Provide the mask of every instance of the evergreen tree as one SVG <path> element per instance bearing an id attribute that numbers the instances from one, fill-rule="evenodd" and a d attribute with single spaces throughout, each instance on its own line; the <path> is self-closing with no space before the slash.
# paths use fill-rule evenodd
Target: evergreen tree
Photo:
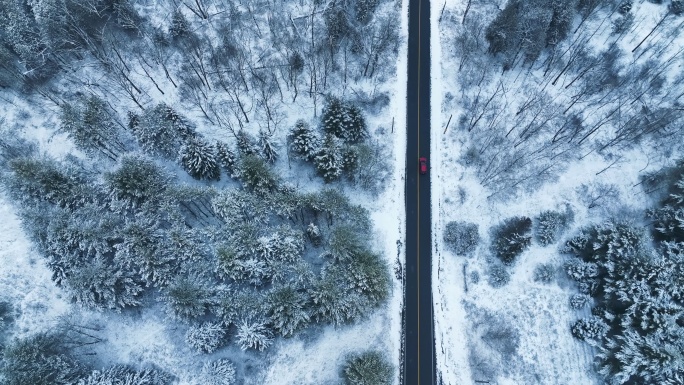
<path id="1" fill-rule="evenodd" d="M 0 15 L 1 29 L 4 33 L 5 41 L 8 46 L 19 56 L 24 68 L 23 77 L 30 79 L 35 79 L 42 80 L 53 74 L 57 68 L 51 60 L 52 49 L 45 44 L 31 9 L 28 5 L 20 2 L 5 2 L 0 10 Z"/>
<path id="2" fill-rule="evenodd" d="M 260 154 L 267 163 L 273 164 L 278 159 L 277 146 L 272 140 L 272 136 L 264 131 L 260 131 L 258 138 L 258 145 L 260 150 Z"/>
<path id="3" fill-rule="evenodd" d="M 319 144 L 319 140 L 316 134 L 304 120 L 298 120 L 293 128 L 290 132 L 289 138 L 291 151 L 297 156 L 307 161 L 312 161 L 315 157 Z"/>
<path id="4" fill-rule="evenodd" d="M 270 331 L 267 327 L 265 321 L 256 319 L 244 319 L 238 325 L 237 336 L 237 341 L 242 350 L 253 349 L 260 351 L 262 351 L 267 348 L 272 344 L 272 335 Z"/>
<path id="5" fill-rule="evenodd" d="M 633 6 L 633 2 L 630 0 L 626 0 L 621 3 L 618 8 L 618 12 L 621 14 L 627 14 L 631 11 Z"/>
<path id="6" fill-rule="evenodd" d="M 291 286 L 287 285 L 282 287 L 278 287 L 271 290 L 267 297 L 268 316 L 274 330 L 281 335 L 285 337 L 293 335 L 297 331 L 303 328 L 308 324 L 310 317 L 308 310 L 306 308 L 308 298 L 306 293 L 302 292 Z"/>
<path id="7" fill-rule="evenodd" d="M 225 344 L 226 330 L 222 325 L 217 323 L 208 322 L 200 325 L 190 327 L 186 333 L 185 340 L 187 344 L 196 350 L 202 353 L 212 353 Z"/>
<path id="8" fill-rule="evenodd" d="M 580 310 L 586 307 L 591 301 L 591 297 L 585 294 L 579 293 L 575 294 L 573 294 L 570 299 L 570 305 L 572 309 L 576 310 Z"/>
<path id="9" fill-rule="evenodd" d="M 219 165 L 223 168 L 230 177 L 237 177 L 236 170 L 237 158 L 235 154 L 231 151 L 225 143 L 221 142 L 217 142 L 216 147 L 217 160 Z"/>
<path id="10" fill-rule="evenodd" d="M 370 384 L 377 385 L 389 385 L 393 383 L 393 369 L 391 364 L 379 351 L 369 351 L 348 357 L 343 369 L 345 385 L 366 385 Z"/>
<path id="11" fill-rule="evenodd" d="M 254 137 L 242 129 L 240 129 L 235 135 L 236 139 L 236 143 L 238 151 L 242 156 L 259 155 L 258 146 Z"/>
<path id="12" fill-rule="evenodd" d="M 12 341 L 4 350 L 0 372 L 2 376 L 3 384 L 12 385 L 71 385 L 81 377 L 84 371 L 83 367 L 73 356 L 63 337 L 59 334 L 48 334 L 42 333 L 27 338 Z"/>
<path id="13" fill-rule="evenodd" d="M 236 382 L 236 374 L 235 365 L 230 360 L 223 358 L 206 363 L 203 367 L 202 374 L 203 383 L 207 385 L 234 385 Z"/>
<path id="14" fill-rule="evenodd" d="M 256 252 L 260 257 L 268 261 L 278 260 L 287 263 L 293 263 L 299 260 L 304 250 L 304 240 L 302 232 L 285 225 L 277 227 L 277 231 L 268 236 L 260 237 L 258 241 Z"/>
<path id="15" fill-rule="evenodd" d="M 371 20 L 376 9 L 379 3 L 379 0 L 357 0 L 355 3 L 355 9 L 356 20 L 363 25 L 368 24 Z"/>
<path id="16" fill-rule="evenodd" d="M 323 111 L 322 116 L 322 126 L 325 133 L 333 135 L 343 140 L 347 143 L 356 143 L 364 139 L 368 134 L 365 120 L 361 111 L 358 107 L 333 97 L 330 98 Z"/>
<path id="17" fill-rule="evenodd" d="M 342 151 L 342 167 L 345 173 L 346 172 L 350 179 L 354 180 L 354 175 L 356 170 L 359 165 L 359 151 L 358 146 L 354 145 L 344 145 Z"/>
<path id="18" fill-rule="evenodd" d="M 342 147 L 339 139 L 332 134 L 326 134 L 321 147 L 314 159 L 317 171 L 323 178 L 327 182 L 331 182 L 337 180 L 341 175 L 344 167 L 342 155 Z"/>
<path id="19" fill-rule="evenodd" d="M 348 261 L 355 255 L 359 254 L 365 250 L 365 241 L 352 225 L 344 224 L 333 227 L 330 233 L 328 244 L 328 254 L 337 261 Z"/>
<path id="20" fill-rule="evenodd" d="M 77 146 L 88 152 L 99 152 L 112 160 L 116 160 L 121 152 L 125 150 L 120 138 L 121 133 L 111 117 L 111 113 L 104 101 L 96 96 L 93 95 L 86 98 L 81 105 L 73 105 L 66 103 L 62 106 L 61 125 L 61 129 L 68 134 L 74 141 Z"/>
<path id="21" fill-rule="evenodd" d="M 78 381 L 77 385 L 171 385 L 173 381 L 172 377 L 166 373 L 155 369 L 145 369 L 138 371 L 126 365 L 116 365 L 101 371 L 97 370 L 93 371 L 89 376 Z"/>
<path id="22" fill-rule="evenodd" d="M 250 190 L 260 195 L 265 195 L 272 191 L 277 187 L 278 181 L 277 177 L 265 161 L 258 157 L 253 155 L 246 155 L 240 158 L 240 172 L 239 170 L 240 179 Z"/>
<path id="23" fill-rule="evenodd" d="M 188 141 L 180 148 L 180 161 L 183 167 L 194 179 L 220 180 L 220 170 L 215 149 L 204 141 L 197 138 Z"/>
<path id="24" fill-rule="evenodd" d="M 536 220 L 537 224 L 536 227 L 535 236 L 537 240 L 542 246 L 546 246 L 556 242 L 568 226 L 570 219 L 567 214 L 555 211 L 545 211 L 540 213 Z"/>
<path id="25" fill-rule="evenodd" d="M 143 149 L 153 154 L 169 159 L 173 159 L 178 153 L 183 142 L 191 139 L 197 136 L 193 128 L 188 125 L 183 117 L 166 104 L 162 103 L 151 109 L 145 111 L 138 124 L 134 128 L 133 133 Z"/>
<path id="26" fill-rule="evenodd" d="M 115 257 L 116 263 L 127 271 L 135 272 L 147 286 L 156 285 L 164 286 L 169 283 L 177 269 L 178 262 L 170 255 L 165 253 L 164 246 L 166 240 L 157 218 L 141 216 L 128 222 L 118 231 L 121 242 L 117 244 Z"/>
<path id="27" fill-rule="evenodd" d="M 128 273 L 123 271 L 118 267 L 109 264 L 101 258 L 96 258 L 81 266 L 75 267 L 69 276 L 66 285 L 69 293 L 76 302 L 83 306 L 90 308 L 111 309 L 116 310 L 141 305 L 140 296 L 143 290 L 140 284 Z"/>
<path id="28" fill-rule="evenodd" d="M 114 201 L 114 206 L 117 207 L 119 203 L 128 208 L 139 208 L 143 206 L 150 208 L 159 204 L 169 184 L 169 178 L 164 170 L 152 161 L 139 157 L 123 157 L 119 168 L 112 172 L 104 175 L 107 186 L 111 192 L 111 196 Z"/>
<path id="29" fill-rule="evenodd" d="M 343 267 L 348 283 L 352 289 L 369 299 L 370 303 L 374 306 L 384 301 L 389 294 L 391 283 L 387 266 L 380 256 L 374 253 L 367 251 L 363 251 L 352 256 L 348 264 Z"/>
<path id="30" fill-rule="evenodd" d="M 608 325 L 599 317 L 595 316 L 591 316 L 591 317 L 579 320 L 574 323 L 571 329 L 572 335 L 576 338 L 585 341 L 596 343 L 600 341 L 605 336 L 609 329 Z"/>
<path id="31" fill-rule="evenodd" d="M 314 284 L 309 293 L 313 307 L 312 317 L 319 322 L 329 322 L 337 326 L 359 319 L 370 304 L 361 295 L 347 290 L 344 280 L 336 274 L 338 269 L 334 268 L 324 268 L 321 278 Z"/>
<path id="32" fill-rule="evenodd" d="M 74 208 L 88 200 L 88 194 L 83 186 L 93 185 L 84 175 L 73 168 L 59 163 L 53 160 L 45 158 L 17 158 L 9 161 L 9 168 L 11 172 L 3 181 L 10 196 L 15 200 L 25 205 L 32 205 L 40 201 L 66 208 Z"/>
<path id="33" fill-rule="evenodd" d="M 505 267 L 498 264 L 493 264 L 489 267 L 488 276 L 488 283 L 494 288 L 500 288 L 506 285 L 510 280 L 510 274 L 505 268 Z"/>
<path id="34" fill-rule="evenodd" d="M 506 219 L 500 224 L 492 229 L 493 242 L 492 249 L 496 256 L 501 259 L 504 264 L 508 265 L 512 265 L 517 257 L 530 245 L 531 241 L 530 235 L 532 224 L 531 218 L 526 217 L 512 217 Z"/>
<path id="35" fill-rule="evenodd" d="M 196 274 L 177 276 L 169 286 L 165 288 L 162 295 L 162 299 L 166 302 L 168 314 L 180 319 L 187 320 L 195 319 L 204 315 L 208 312 L 211 306 L 216 302 L 211 288 L 204 278 Z"/>
<path id="36" fill-rule="evenodd" d="M 547 284 L 552 282 L 555 276 L 555 268 L 550 264 L 540 264 L 535 267 L 533 280 L 536 282 L 545 283 Z"/>

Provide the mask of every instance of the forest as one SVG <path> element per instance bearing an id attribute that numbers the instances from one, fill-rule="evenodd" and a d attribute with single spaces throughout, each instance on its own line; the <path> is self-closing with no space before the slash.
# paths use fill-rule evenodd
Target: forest
<path id="1" fill-rule="evenodd" d="M 383 250 L 378 248 L 368 207 L 348 193 L 376 197 L 384 191 L 393 166 L 386 156 L 392 145 L 384 136 L 389 97 L 386 83 L 393 78 L 400 37 L 397 16 L 401 2 L 375 0 L 317 1 L 238 1 L 208 0 L 155 2 L 128 0 L 1 0 L 0 5 L 0 100 L 6 112 L 1 118 L 0 178 L 3 194 L 13 206 L 34 249 L 50 270 L 54 284 L 76 308 L 131 317 L 148 312 L 162 315 L 192 354 L 199 355 L 196 372 L 172 373 L 158 366 L 106 361 L 107 357 L 93 358 L 92 346 L 106 343 L 95 326 L 76 320 L 56 320 L 47 331 L 19 335 L 13 324 L 22 311 L 10 298 L 2 298 L 2 353 L 0 383 L 10 385 L 69 384 L 159 385 L 181 383 L 233 384 L 259 381 L 247 362 L 263 360 L 276 341 L 303 334 L 311 337 L 327 325 L 339 328 L 362 321 L 384 308 L 391 294 L 393 278 Z M 395 368 L 382 348 L 348 354 L 338 371 L 345 384 L 392 383 Z M 231 345 L 249 354 L 237 355 Z"/>
<path id="2" fill-rule="evenodd" d="M 440 167 L 438 273 L 437 300 L 442 314 L 436 314 L 436 324 L 446 323 L 437 342 L 443 353 L 441 376 L 444 383 L 513 383 L 680 384 L 684 379 L 682 298 L 678 294 L 682 287 L 682 199 L 684 40 L 681 33 L 684 20 L 684 2 L 677 0 L 641 0 L 505 1 L 469 0 L 444 2 L 433 8 L 440 33 L 440 61 L 436 76 L 444 83 L 433 94 L 441 106 L 432 133 L 440 143 Z M 455 344 L 465 339 L 465 352 L 456 351 Z M 452 331 L 461 322 L 461 332 Z"/>

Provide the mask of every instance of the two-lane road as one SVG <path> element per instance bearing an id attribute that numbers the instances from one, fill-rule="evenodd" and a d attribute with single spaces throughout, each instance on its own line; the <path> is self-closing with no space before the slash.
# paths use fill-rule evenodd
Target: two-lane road
<path id="1" fill-rule="evenodd" d="M 407 155 L 405 196 L 406 200 L 406 275 L 405 298 L 405 334 L 404 381 L 405 385 L 435 385 L 435 358 L 432 302 L 431 257 L 431 216 L 430 193 L 430 172 L 423 176 L 419 172 L 419 157 L 427 157 L 429 168 L 430 132 L 430 37 L 429 0 L 409 0 L 408 82 L 407 87 Z"/>

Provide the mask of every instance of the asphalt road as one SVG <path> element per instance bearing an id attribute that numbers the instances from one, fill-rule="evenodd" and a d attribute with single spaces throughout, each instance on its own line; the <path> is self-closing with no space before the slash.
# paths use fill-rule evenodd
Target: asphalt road
<path id="1" fill-rule="evenodd" d="M 409 385 L 424 385 L 435 384 L 435 351 L 433 323 L 431 265 L 431 217 L 430 194 L 430 171 L 425 175 L 419 175 L 419 158 L 423 156 L 430 159 L 430 41 L 429 0 L 409 0 L 408 82 L 407 87 L 407 132 L 406 203 L 406 255 L 404 384 Z"/>

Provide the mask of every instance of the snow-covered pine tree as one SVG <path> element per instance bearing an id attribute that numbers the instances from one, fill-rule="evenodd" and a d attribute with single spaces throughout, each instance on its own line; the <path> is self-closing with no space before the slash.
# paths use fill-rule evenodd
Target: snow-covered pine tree
<path id="1" fill-rule="evenodd" d="M 526 217 L 512 217 L 506 219 L 500 224 L 496 226 L 492 229 L 492 237 L 493 239 L 492 250 L 499 259 L 506 265 L 512 265 L 517 257 L 531 244 L 531 238 L 530 234 L 532 226 L 532 222 L 530 218 Z"/>
<path id="2" fill-rule="evenodd" d="M 369 251 L 365 250 L 353 255 L 350 260 L 341 267 L 345 272 L 345 276 L 350 288 L 367 298 L 373 307 L 386 299 L 389 294 L 391 280 L 390 279 L 388 267 L 379 255 Z"/>
<path id="3" fill-rule="evenodd" d="M 116 365 L 103 370 L 96 370 L 86 377 L 78 381 L 75 385 L 171 385 L 173 382 L 173 377 L 166 373 L 156 369 L 145 369 L 138 371 L 126 365 Z"/>
<path id="4" fill-rule="evenodd" d="M 235 135 L 236 140 L 236 144 L 238 151 L 242 156 L 255 155 L 259 155 L 259 150 L 258 146 L 254 137 L 241 128 Z"/>
<path id="5" fill-rule="evenodd" d="M 123 271 L 118 267 L 108 263 L 101 258 L 96 258 L 83 265 L 73 269 L 66 281 L 67 291 L 78 304 L 88 308 L 118 310 L 141 305 L 140 298 L 143 288 L 130 273 Z"/>
<path id="6" fill-rule="evenodd" d="M 203 384 L 210 385 L 234 385 L 236 382 L 236 372 L 235 365 L 229 360 L 225 358 L 220 359 L 208 362 L 203 366 L 202 375 Z"/>
<path id="7" fill-rule="evenodd" d="M 184 320 L 193 320 L 206 314 L 215 302 L 213 291 L 211 286 L 204 277 L 198 274 L 186 274 L 181 276 L 177 276 L 171 284 L 163 290 L 161 299 L 166 303 L 168 314 L 176 318 Z"/>
<path id="8" fill-rule="evenodd" d="M 152 161 L 141 157 L 123 157 L 120 162 L 120 167 L 114 171 L 103 175 L 113 201 L 112 208 L 117 208 L 122 204 L 124 208 L 131 208 L 135 209 L 145 206 L 150 209 L 159 204 L 159 201 L 164 197 L 164 193 L 168 186 L 170 179 L 165 170 Z"/>
<path id="9" fill-rule="evenodd" d="M 317 321 L 330 322 L 335 326 L 339 326 L 345 323 L 354 321 L 363 315 L 365 310 L 369 307 L 368 301 L 357 293 L 348 291 L 345 287 L 345 282 L 338 277 L 336 273 L 337 268 L 332 268 L 324 267 L 321 278 L 317 280 L 309 291 L 312 304 L 312 317 Z"/>
<path id="10" fill-rule="evenodd" d="M 332 182 L 339 179 L 343 171 L 344 164 L 342 154 L 342 146 L 339 139 L 335 135 L 328 133 L 325 137 L 321 146 L 314 159 L 316 168 L 319 175 L 321 175 L 326 182 Z"/>
<path id="11" fill-rule="evenodd" d="M 189 126 L 181 116 L 166 104 L 162 103 L 146 111 L 140 119 L 138 125 L 133 129 L 133 133 L 143 149 L 151 153 L 168 159 L 172 159 L 176 157 L 183 142 L 197 136 L 193 129 Z"/>
<path id="12" fill-rule="evenodd" d="M 278 158 L 278 145 L 275 143 L 273 141 L 272 135 L 262 130 L 263 131 L 259 131 L 258 140 L 258 146 L 260 150 L 260 154 L 266 162 L 271 164 L 275 163 Z"/>
<path id="13" fill-rule="evenodd" d="M 195 179 L 220 180 L 220 169 L 217 160 L 216 150 L 209 144 L 198 138 L 187 140 L 180 150 L 180 162 L 184 169 Z"/>
<path id="14" fill-rule="evenodd" d="M 372 18 L 375 11 L 379 3 L 379 0 L 357 0 L 354 8 L 356 19 L 358 22 L 364 25 L 368 24 Z"/>
<path id="15" fill-rule="evenodd" d="M 164 252 L 165 235 L 157 219 L 153 217 L 140 216 L 127 222 L 118 232 L 120 243 L 116 243 L 115 263 L 124 270 L 135 272 L 147 286 L 164 286 L 168 284 L 177 270 L 178 262 L 173 257 Z"/>
<path id="16" fill-rule="evenodd" d="M 29 79 L 42 79 L 54 73 L 56 69 L 53 62 L 49 59 L 52 55 L 51 47 L 46 46 L 44 41 L 41 36 L 36 21 L 32 14 L 30 7 L 19 2 L 4 2 L 5 13 L 10 17 L 3 18 L 3 29 L 6 44 L 19 56 L 24 67 L 23 76 Z"/>
<path id="17" fill-rule="evenodd" d="M 359 164 L 359 151 L 357 145 L 348 145 L 343 146 L 342 153 L 342 159 L 343 169 L 352 180 L 354 178 L 354 174 Z"/>
<path id="18" fill-rule="evenodd" d="M 98 152 L 112 160 L 116 160 L 121 152 L 124 151 L 124 147 L 119 138 L 120 134 L 118 128 L 110 118 L 110 114 L 104 101 L 93 95 L 84 100 L 83 105 L 63 104 L 61 114 L 61 130 L 67 133 L 77 146 L 87 152 L 94 153 Z"/>
<path id="19" fill-rule="evenodd" d="M 83 186 L 93 185 L 84 175 L 71 167 L 66 166 L 48 158 L 20 158 L 12 159 L 8 164 L 11 172 L 2 181 L 9 195 L 16 201 L 26 206 L 34 205 L 37 201 L 42 201 L 65 208 L 74 208 L 87 200 Z"/>
<path id="20" fill-rule="evenodd" d="M 683 348 L 682 337 L 683 331 L 681 326 L 672 325 L 672 327 L 655 333 L 644 335 L 633 330 L 628 330 L 623 334 L 609 339 L 605 349 L 598 355 L 601 366 L 600 373 L 607 377 L 612 379 L 615 384 L 633 383 L 654 384 L 677 384 L 681 382 L 671 381 L 684 372 L 684 358 L 681 353 Z"/>
<path id="21" fill-rule="evenodd" d="M 364 240 L 352 225 L 348 224 L 342 224 L 334 227 L 331 230 L 328 242 L 328 249 L 327 254 L 337 261 L 348 261 L 355 255 L 364 251 L 365 247 Z"/>
<path id="22" fill-rule="evenodd" d="M 259 237 L 256 251 L 257 255 L 267 261 L 279 261 L 287 263 L 293 263 L 299 260 L 304 250 L 304 240 L 303 233 L 286 225 L 281 225 L 269 236 Z"/>
<path id="23" fill-rule="evenodd" d="M 672 0 L 669 6 L 669 12 L 673 14 L 678 16 L 684 13 L 684 1 L 682 0 Z"/>
<path id="24" fill-rule="evenodd" d="M 623 15 L 629 13 L 632 9 L 633 5 L 633 1 L 631 0 L 626 0 L 621 3 L 618 8 L 618 12 Z"/>
<path id="25" fill-rule="evenodd" d="M 569 277 L 574 280 L 578 282 L 582 282 L 593 279 L 598 276 L 598 266 L 594 263 L 588 262 L 584 262 L 578 258 L 574 258 L 567 261 L 564 265 L 565 270 Z"/>
<path id="26" fill-rule="evenodd" d="M 217 158 L 218 163 L 226 172 L 229 176 L 233 178 L 237 177 L 236 171 L 237 158 L 234 152 L 230 150 L 226 144 L 217 140 L 216 146 Z"/>
<path id="27" fill-rule="evenodd" d="M 305 292 L 299 290 L 289 285 L 273 288 L 267 296 L 268 315 L 270 323 L 276 332 L 285 337 L 291 336 L 297 331 L 305 327 L 309 323 L 310 317 L 309 311 L 306 307 L 308 301 L 308 297 Z"/>
<path id="28" fill-rule="evenodd" d="M 253 349 L 260 351 L 262 351 L 267 348 L 272 344 L 272 333 L 266 325 L 265 321 L 260 319 L 244 319 L 238 323 L 238 328 L 236 338 L 242 350 Z"/>
<path id="29" fill-rule="evenodd" d="M 239 170 L 240 180 L 252 191 L 260 195 L 266 195 L 278 186 L 278 178 L 265 161 L 259 157 L 254 155 L 245 155 L 241 157 Z"/>
<path id="30" fill-rule="evenodd" d="M 323 131 L 327 134 L 331 134 L 343 140 L 347 143 L 356 143 L 362 140 L 368 135 L 365 120 L 362 113 L 359 108 L 351 104 L 342 101 L 332 96 L 328 102 L 322 113 L 322 121 Z"/>
<path id="31" fill-rule="evenodd" d="M 290 132 L 289 138 L 290 142 L 290 148 L 293 154 L 307 161 L 313 160 L 319 147 L 319 139 L 317 135 L 306 122 L 302 120 L 298 120 Z"/>
<path id="32" fill-rule="evenodd" d="M 84 373 L 86 368 L 73 357 L 72 352 L 62 335 L 55 333 L 40 333 L 27 338 L 18 339 L 11 342 L 4 348 L 2 364 L 0 368 L 0 374 L 4 384 L 11 385 L 73 385 Z"/>
<path id="33" fill-rule="evenodd" d="M 347 358 L 343 371 L 346 385 L 366 385 L 370 384 L 377 385 L 389 385 L 393 383 L 393 369 L 391 364 L 383 354 L 377 351 L 368 351 L 363 353 L 351 356 Z"/>
<path id="34" fill-rule="evenodd" d="M 543 211 L 536 219 L 536 227 L 535 235 L 538 242 L 543 246 L 549 245 L 557 241 L 564 230 L 567 228 L 569 219 L 566 214 L 556 211 Z"/>
<path id="35" fill-rule="evenodd" d="M 577 320 L 572 326 L 571 329 L 572 334 L 575 338 L 594 344 L 600 342 L 606 335 L 610 327 L 605 323 L 603 319 L 597 316 L 592 316 L 587 318 Z"/>
<path id="36" fill-rule="evenodd" d="M 580 293 L 576 293 L 571 296 L 570 299 L 569 304 L 570 302 L 570 307 L 575 310 L 580 310 L 584 308 L 589 304 L 591 303 L 591 298 L 589 295 Z"/>
<path id="37" fill-rule="evenodd" d="M 199 352 L 204 353 L 212 353 L 221 347 L 225 345 L 226 330 L 222 324 L 211 322 L 207 322 L 199 325 L 194 325 L 189 328 L 185 336 L 185 340 L 187 344 Z"/>

